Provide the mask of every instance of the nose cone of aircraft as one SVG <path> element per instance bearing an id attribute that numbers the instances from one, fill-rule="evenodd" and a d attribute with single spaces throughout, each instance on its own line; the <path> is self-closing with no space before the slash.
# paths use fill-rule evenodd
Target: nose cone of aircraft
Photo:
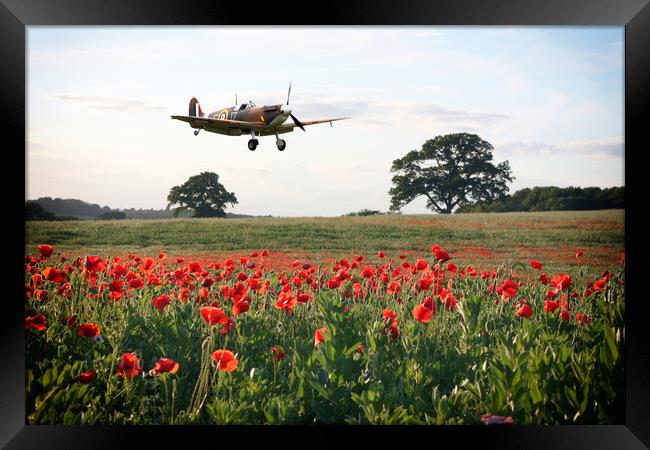
<path id="1" fill-rule="evenodd" d="M 292 111 L 290 107 L 287 105 L 283 105 L 281 109 L 281 114 L 286 115 L 286 116 L 290 115 Z"/>

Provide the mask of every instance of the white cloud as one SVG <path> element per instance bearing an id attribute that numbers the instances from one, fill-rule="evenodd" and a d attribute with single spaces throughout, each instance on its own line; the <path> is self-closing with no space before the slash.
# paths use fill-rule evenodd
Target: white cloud
<path id="1" fill-rule="evenodd" d="M 624 144 L 622 136 L 604 139 L 578 141 L 559 144 L 551 144 L 540 142 L 508 141 L 495 145 L 495 149 L 501 154 L 508 156 L 520 156 L 541 154 L 550 155 L 548 154 L 581 156 L 592 159 L 620 158 L 624 157 Z"/>
<path id="2" fill-rule="evenodd" d="M 89 95 L 67 94 L 49 94 L 48 97 L 55 99 L 78 104 L 90 108 L 100 110 L 110 110 L 124 112 L 140 112 L 165 109 L 164 107 L 139 99 L 119 97 Z"/>
<path id="3" fill-rule="evenodd" d="M 442 129 L 456 129 L 473 130 L 484 129 L 492 125 L 506 121 L 510 117 L 506 114 L 494 112 L 479 112 L 456 108 L 450 108 L 430 103 L 420 102 L 396 101 L 378 98 L 333 96 L 324 95 L 313 92 L 307 92 L 292 100 L 292 105 L 296 105 L 294 112 L 301 119 L 308 120 L 311 116 L 315 118 L 351 116 L 356 123 L 366 125 L 384 127 L 388 125 L 403 126 L 431 126 Z"/>

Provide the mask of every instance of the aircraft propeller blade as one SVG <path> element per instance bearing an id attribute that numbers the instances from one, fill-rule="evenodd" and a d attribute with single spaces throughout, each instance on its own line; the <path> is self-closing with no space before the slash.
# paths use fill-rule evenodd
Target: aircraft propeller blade
<path id="1" fill-rule="evenodd" d="M 286 105 L 289 105 L 289 100 L 291 89 L 291 82 L 288 89 L 288 92 Z"/>
<path id="2" fill-rule="evenodd" d="M 292 114 L 290 114 L 290 116 L 296 125 L 304 131 L 306 131 L 302 123 Z"/>

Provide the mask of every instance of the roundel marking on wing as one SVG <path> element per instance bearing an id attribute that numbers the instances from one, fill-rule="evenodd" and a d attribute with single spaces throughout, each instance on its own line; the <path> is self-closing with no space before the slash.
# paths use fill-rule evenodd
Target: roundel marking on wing
<path id="1" fill-rule="evenodd" d="M 228 111 L 226 110 L 224 110 L 220 112 L 218 116 L 218 119 L 223 120 L 227 120 L 228 116 Z"/>

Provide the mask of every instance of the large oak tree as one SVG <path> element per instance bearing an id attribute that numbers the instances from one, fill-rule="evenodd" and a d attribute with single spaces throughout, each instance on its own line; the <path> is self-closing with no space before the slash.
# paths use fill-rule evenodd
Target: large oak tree
<path id="1" fill-rule="evenodd" d="M 183 185 L 172 187 L 167 199 L 169 203 L 168 207 L 175 205 L 180 205 L 174 209 L 174 216 L 177 216 L 181 211 L 190 210 L 194 212 L 194 217 L 225 217 L 225 208 L 228 203 L 232 206 L 238 203 L 234 193 L 228 192 L 225 188 L 219 181 L 219 177 L 216 173 L 210 172 L 202 172 L 201 174 L 190 177 Z"/>
<path id="2" fill-rule="evenodd" d="M 513 180 L 510 169 L 509 162 L 505 161 L 495 165 L 492 161 L 493 146 L 475 134 L 460 133 L 441 136 L 426 141 L 420 150 L 412 150 L 402 158 L 393 161 L 391 172 L 396 174 L 392 177 L 393 186 L 389 192 L 391 199 L 391 210 L 396 211 L 418 197 L 423 196 L 427 198 L 427 207 L 439 213 L 451 213 L 455 208 L 478 200 L 489 201 L 505 196 L 509 190 L 506 183 Z"/>

